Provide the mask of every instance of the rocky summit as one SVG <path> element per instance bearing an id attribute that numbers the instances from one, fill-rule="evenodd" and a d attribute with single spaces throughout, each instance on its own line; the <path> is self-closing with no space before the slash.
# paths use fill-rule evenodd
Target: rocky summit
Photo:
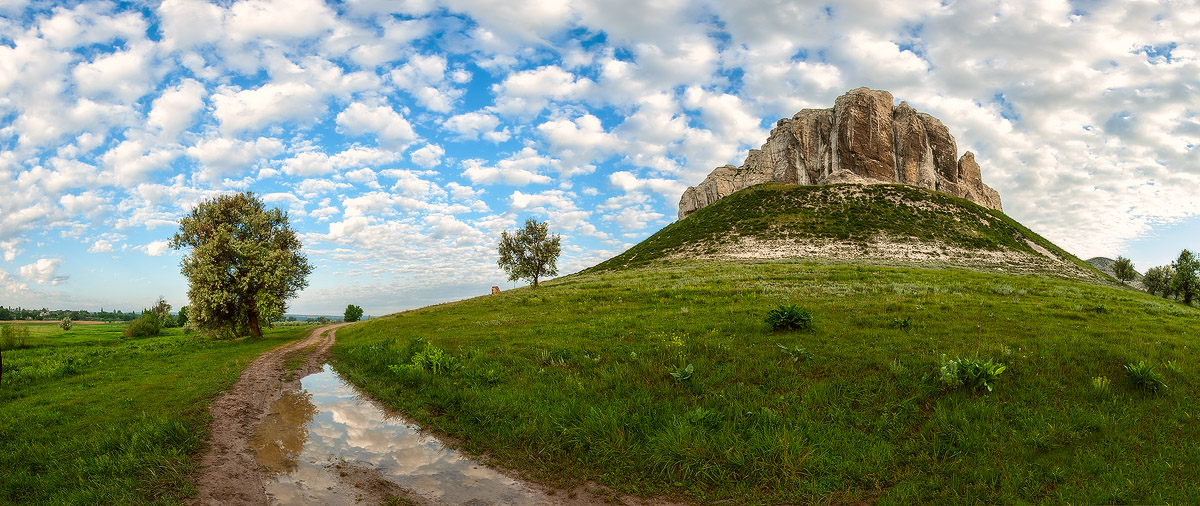
<path id="1" fill-rule="evenodd" d="M 766 143 L 760 149 L 752 149 L 740 168 L 730 165 L 715 168 L 698 186 L 688 188 L 682 195 L 679 206 L 679 219 L 741 189 L 771 181 L 791 184 L 818 185 L 837 183 L 898 183 L 919 186 L 969 200 L 988 208 L 1002 210 L 998 192 L 982 183 L 980 167 L 969 150 L 958 158 L 957 146 L 947 127 L 931 115 L 917 112 L 905 102 L 894 106 L 892 93 L 861 87 L 836 98 L 834 107 L 827 109 L 804 109 L 791 118 L 781 119 L 771 131 Z"/>

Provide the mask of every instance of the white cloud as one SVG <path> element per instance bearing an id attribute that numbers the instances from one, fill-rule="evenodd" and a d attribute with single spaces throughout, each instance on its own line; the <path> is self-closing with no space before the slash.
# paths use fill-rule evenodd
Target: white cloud
<path id="1" fill-rule="evenodd" d="M 426 144 L 425 146 L 413 151 L 410 156 L 411 160 L 416 164 L 426 169 L 430 169 L 441 164 L 442 158 L 445 154 L 445 150 L 440 145 L 432 144 Z"/>
<path id="2" fill-rule="evenodd" d="M 221 87 L 212 97 L 213 115 L 220 124 L 223 132 L 228 135 L 247 130 L 254 131 L 271 124 L 292 121 L 308 122 L 322 115 L 326 109 L 325 102 L 326 94 L 319 89 L 305 82 L 286 82 L 282 83 L 268 83 L 255 89 L 241 90 L 230 87 Z"/>
<path id="3" fill-rule="evenodd" d="M 476 111 L 457 115 L 446 120 L 442 126 L 447 130 L 457 133 L 461 140 L 472 140 L 479 139 L 481 135 L 486 139 L 495 142 L 502 142 L 508 140 L 510 136 L 507 127 L 501 131 L 496 130 L 500 122 L 499 118 L 493 115 Z"/>
<path id="4" fill-rule="evenodd" d="M 550 152 L 560 160 L 560 174 L 565 177 L 594 172 L 595 168 L 591 163 L 606 157 L 619 149 L 620 141 L 617 136 L 605 131 L 599 118 L 589 113 L 572 120 L 561 118 L 545 122 L 538 126 L 538 130 L 549 146 Z"/>
<path id="5" fill-rule="evenodd" d="M 32 282 L 42 285 L 48 284 L 56 286 L 65 282 L 69 279 L 68 275 L 61 274 L 57 272 L 62 263 L 62 259 L 57 258 L 53 259 L 42 258 L 33 263 L 23 266 L 19 268 L 19 274 L 26 279 Z"/>
<path id="6" fill-rule="evenodd" d="M 115 146 L 103 155 L 102 159 L 105 167 L 114 173 L 116 183 L 123 186 L 130 187 L 146 181 L 150 173 L 165 167 L 180 154 L 179 151 L 152 147 L 145 145 L 142 141 L 132 140 L 126 140 Z"/>
<path id="7" fill-rule="evenodd" d="M 150 111 L 147 116 L 147 124 L 152 127 L 158 128 L 162 137 L 169 139 L 173 139 L 192 124 L 197 113 L 203 108 L 206 91 L 202 84 L 192 79 L 185 79 L 177 85 L 164 90 L 159 97 L 154 100 Z"/>
<path id="8" fill-rule="evenodd" d="M 319 35 L 331 29 L 334 24 L 335 13 L 321 0 L 242 0 L 233 4 L 229 9 L 227 24 L 227 33 L 235 41 L 249 41 L 261 38 L 280 40 L 306 38 Z"/>
<path id="9" fill-rule="evenodd" d="M 98 56 L 92 61 L 79 64 L 73 70 L 75 85 L 80 94 L 87 97 L 100 99 L 111 98 L 125 104 L 133 103 L 149 92 L 152 86 L 151 80 L 154 76 L 149 67 L 152 48 L 149 43 L 137 45 L 128 50 Z"/>
<path id="10" fill-rule="evenodd" d="M 521 151 L 499 161 L 493 165 L 486 165 L 484 161 L 476 159 L 465 160 L 462 164 L 464 168 L 463 175 L 469 179 L 475 184 L 495 184 L 499 183 L 518 186 L 534 183 L 541 184 L 549 184 L 553 180 L 549 177 L 538 172 L 542 169 L 551 166 L 554 161 L 537 153 L 534 149 L 526 147 Z"/>
<path id="11" fill-rule="evenodd" d="M 551 100 L 562 100 L 573 101 L 585 98 L 593 88 L 595 83 L 587 78 L 582 78 L 553 65 L 548 65 L 537 69 L 518 72 L 509 75 L 500 83 L 493 86 L 493 92 L 497 95 L 494 110 L 504 115 L 527 116 L 537 113 L 546 108 Z"/>
<path id="12" fill-rule="evenodd" d="M 144 249 L 147 255 L 152 256 L 161 256 L 171 249 L 169 241 L 161 240 L 163 241 L 153 241 L 145 245 Z"/>
<path id="13" fill-rule="evenodd" d="M 385 105 L 372 106 L 359 102 L 355 102 L 338 114 L 336 121 L 340 130 L 353 135 L 361 135 L 368 134 L 376 136 L 381 146 L 398 149 L 403 149 L 413 142 L 417 137 L 410 123 L 401 115 L 391 108 Z"/>
<path id="14" fill-rule="evenodd" d="M 221 137 L 203 139 L 193 146 L 186 148 L 186 154 L 200 163 L 204 168 L 201 177 L 210 181 L 216 181 L 225 176 L 236 174 L 246 174 L 265 161 L 284 152 L 284 144 L 277 139 L 260 137 L 252 141 L 246 141 Z"/>

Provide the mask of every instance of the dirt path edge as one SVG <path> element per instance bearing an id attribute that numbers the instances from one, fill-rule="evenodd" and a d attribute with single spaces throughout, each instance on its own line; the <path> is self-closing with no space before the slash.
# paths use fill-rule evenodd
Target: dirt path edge
<path id="1" fill-rule="evenodd" d="M 212 417 L 211 433 L 192 483 L 199 492 L 187 502 L 191 505 L 266 505 L 268 501 L 253 452 L 248 444 L 254 428 L 266 416 L 269 406 L 285 392 L 300 388 L 300 378 L 320 370 L 328 357 L 335 338 L 336 329 L 346 324 L 332 324 L 313 329 L 305 338 L 275 348 L 260 355 L 246 367 L 235 384 L 210 405 L 209 410 Z M 298 354 L 306 354 L 303 363 L 294 371 L 285 367 L 285 361 Z"/>

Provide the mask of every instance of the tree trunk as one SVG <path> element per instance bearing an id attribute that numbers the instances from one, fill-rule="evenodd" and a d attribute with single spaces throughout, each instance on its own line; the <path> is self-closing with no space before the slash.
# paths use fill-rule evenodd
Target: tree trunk
<path id="1" fill-rule="evenodd" d="M 250 327 L 251 335 L 256 338 L 262 338 L 263 336 L 261 328 L 259 322 L 259 317 L 256 311 L 252 310 L 248 314 L 249 325 Z"/>

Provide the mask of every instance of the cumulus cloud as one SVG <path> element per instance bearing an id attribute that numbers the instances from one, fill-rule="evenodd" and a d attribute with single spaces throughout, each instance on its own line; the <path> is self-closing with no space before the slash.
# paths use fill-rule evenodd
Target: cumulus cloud
<path id="1" fill-rule="evenodd" d="M 161 256 L 171 249 L 168 241 L 152 241 L 144 246 L 144 250 L 148 256 Z"/>
<path id="2" fill-rule="evenodd" d="M 457 134 L 461 140 L 473 140 L 481 137 L 492 142 L 502 142 L 508 140 L 511 136 L 507 127 L 500 131 L 496 130 L 500 123 L 499 118 L 491 114 L 476 111 L 453 116 L 443 123 L 442 127 Z"/>
<path id="3" fill-rule="evenodd" d="M 203 139 L 196 144 L 184 150 L 187 155 L 201 164 L 203 168 L 201 177 L 210 181 L 216 181 L 223 177 L 238 173 L 247 173 L 255 166 L 284 152 L 284 144 L 277 139 L 262 137 L 249 141 L 219 137 Z"/>
<path id="4" fill-rule="evenodd" d="M 532 148 L 526 148 L 521 151 L 499 161 L 493 165 L 487 165 L 484 161 L 476 159 L 470 159 L 463 162 L 464 169 L 462 174 L 476 184 L 495 184 L 499 183 L 518 186 L 534 183 L 547 184 L 553 181 L 550 177 L 540 173 L 541 169 L 553 166 L 553 160 L 540 154 Z"/>
<path id="5" fill-rule="evenodd" d="M 439 145 L 433 144 L 425 144 L 427 145 L 413 151 L 410 156 L 411 160 L 416 164 L 426 169 L 430 169 L 441 164 L 442 158 L 445 154 L 445 149 Z"/>
<path id="6" fill-rule="evenodd" d="M 58 258 L 52 259 L 42 258 L 33 263 L 20 267 L 19 274 L 26 279 L 32 282 L 42 285 L 48 284 L 54 286 L 64 283 L 69 279 L 69 275 L 61 274 L 57 272 L 62 263 L 62 259 Z"/>
<path id="7" fill-rule="evenodd" d="M 385 105 L 372 106 L 359 102 L 352 104 L 339 114 L 335 120 L 341 130 L 353 135 L 374 135 L 378 140 L 380 145 L 391 148 L 403 149 L 416 139 L 416 135 L 410 123 L 401 115 L 391 108 Z"/>

